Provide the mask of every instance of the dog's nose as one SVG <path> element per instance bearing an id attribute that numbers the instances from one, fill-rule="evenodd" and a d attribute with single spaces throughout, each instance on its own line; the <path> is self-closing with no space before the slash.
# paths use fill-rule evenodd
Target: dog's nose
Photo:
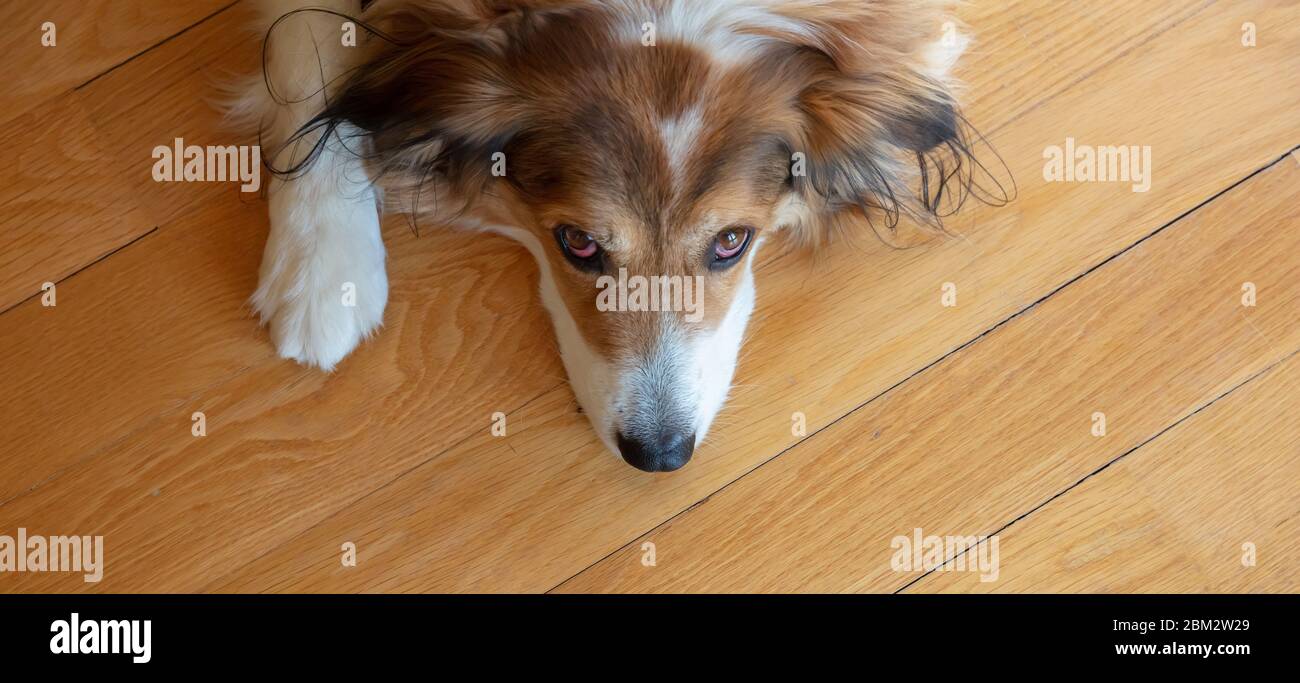
<path id="1" fill-rule="evenodd" d="M 676 470 L 685 465 L 691 458 L 695 442 L 695 433 L 685 434 L 677 432 L 663 432 L 658 437 L 647 440 L 635 437 L 627 437 L 620 431 L 617 436 L 617 442 L 621 455 L 631 465 L 646 472 L 666 472 Z"/>

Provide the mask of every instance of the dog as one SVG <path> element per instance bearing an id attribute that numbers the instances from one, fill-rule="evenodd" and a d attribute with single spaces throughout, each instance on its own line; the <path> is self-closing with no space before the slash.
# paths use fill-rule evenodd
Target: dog
<path id="1" fill-rule="evenodd" d="M 281 356 L 328 371 L 382 324 L 388 289 L 379 219 L 384 211 L 410 213 L 421 221 L 503 234 L 526 247 L 539 264 L 541 300 L 552 320 L 573 393 L 605 446 L 639 470 L 664 473 L 686 465 L 725 401 L 756 295 L 751 267 L 761 244 L 776 234 L 816 247 L 836 233 L 907 218 L 934 225 L 972 184 L 969 138 L 948 74 L 968 41 L 950 14 L 950 0 L 383 0 L 367 5 L 313 1 L 264 3 L 263 71 L 234 107 L 236 115 L 255 122 L 274 177 L 267 189 L 271 225 L 253 303 Z M 662 278 L 667 304 L 683 299 L 672 283 L 697 283 L 698 311 L 645 305 L 646 294 L 611 297 L 617 311 L 596 306 L 614 277 Z M 349 286 L 356 301 L 340 302 Z"/>

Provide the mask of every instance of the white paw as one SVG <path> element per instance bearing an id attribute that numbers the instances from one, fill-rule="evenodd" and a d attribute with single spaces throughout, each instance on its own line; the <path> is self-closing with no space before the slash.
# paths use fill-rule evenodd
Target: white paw
<path id="1" fill-rule="evenodd" d="M 263 323 L 268 325 L 271 338 L 280 356 L 329 371 L 381 325 L 387 296 L 387 282 L 381 253 L 377 263 L 350 263 L 346 260 L 361 257 L 354 253 L 334 254 L 323 259 L 314 259 L 302 252 L 271 254 L 269 245 L 264 261 L 275 264 L 269 270 L 265 268 L 258 288 L 251 300 Z"/>
<path id="2" fill-rule="evenodd" d="M 287 182 L 276 179 L 270 189 L 271 230 L 263 257 L 258 287 L 250 302 L 269 329 L 280 356 L 329 371 L 382 323 L 388 289 L 375 192 L 364 180 L 359 167 L 345 157 L 325 151 L 308 173 Z"/>

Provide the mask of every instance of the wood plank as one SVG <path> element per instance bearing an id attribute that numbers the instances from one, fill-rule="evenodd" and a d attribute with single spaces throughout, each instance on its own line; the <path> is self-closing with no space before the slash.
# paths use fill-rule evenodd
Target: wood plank
<path id="1" fill-rule="evenodd" d="M 7 70 L 17 75 L 13 87 L 0 96 L 1 119 L 15 117 L 0 140 L 0 148 L 17 161 L 0 174 L 0 204 L 6 209 L 0 221 L 0 312 L 39 292 L 44 282 L 55 283 L 154 229 L 162 212 L 143 212 L 137 202 L 143 182 L 157 188 L 150 175 L 152 146 L 172 140 L 156 134 L 152 145 L 141 139 L 136 147 L 124 148 L 95 125 L 85 103 L 90 102 L 100 109 L 93 118 L 104 118 L 108 102 L 119 108 L 155 104 L 139 92 L 121 88 L 116 72 L 88 86 L 89 92 L 71 92 L 74 88 L 231 3 L 226 0 L 187 3 L 56 2 L 9 7 L 13 26 L 31 26 L 31 31 L 9 31 L 4 59 Z M 201 93 L 169 82 L 152 82 L 150 87 L 167 87 L 189 105 L 182 120 L 201 122 L 216 120 Z M 56 46 L 42 47 L 38 27 L 47 20 L 56 23 Z M 187 74 L 170 44 L 158 49 L 178 73 Z M 145 117 L 156 125 L 175 126 L 178 119 L 162 119 L 151 114 Z M 236 36 L 229 19 L 214 22 Z M 179 191 L 193 193 L 194 184 Z M 246 20 L 248 14 L 233 13 Z"/>
<path id="2" fill-rule="evenodd" d="M 240 3 L 188 31 L 185 35 L 137 58 L 126 68 L 115 70 L 78 91 L 89 114 L 101 132 L 101 144 L 122 162 L 122 171 L 139 203 L 163 230 L 179 218 L 223 202 L 257 202 L 258 193 L 243 193 L 236 182 L 156 182 L 152 176 L 152 150 L 159 145 L 172 146 L 178 137 L 188 145 L 256 145 L 256 131 L 231 129 L 224 121 L 220 103 L 229 87 L 245 74 L 254 73 L 260 68 L 259 36 L 249 29 L 257 23 L 253 3 Z M 269 183 L 269 177 L 263 172 L 262 185 Z"/>
<path id="3" fill-rule="evenodd" d="M 656 529 L 559 587 L 563 591 L 895 591 L 921 574 L 891 567 L 897 536 L 976 537 L 989 534 L 1264 369 L 1300 349 L 1300 329 L 1293 324 L 1300 305 L 1300 227 L 1300 170 L 1288 157 L 970 346 Z M 1269 295 L 1262 305 L 1249 310 L 1241 304 L 1242 282 L 1249 280 Z M 643 567 L 641 543 L 655 544 L 658 566 Z M 1105 414 L 1105 435 L 1093 434 L 1096 412 Z"/>
<path id="4" fill-rule="evenodd" d="M 116 169 L 117 162 L 101 148 L 97 134 L 79 101 L 71 94 L 49 103 L 38 112 L 22 116 L 0 131 L 0 154 L 10 161 L 0 169 L 0 312 L 42 291 L 44 282 L 57 282 L 153 229 L 154 225 L 135 203 L 130 185 Z M 44 312 L 55 313 L 57 306 Z"/>
<path id="5" fill-rule="evenodd" d="M 977 97 L 967 109 L 968 118 L 987 133 L 991 133 L 1119 59 L 1129 51 L 1190 19 L 1213 4 L 1213 0 L 1186 0 L 1144 3 L 1064 3 L 1052 0 L 1036 0 L 1024 2 L 972 2 L 960 8 L 962 20 L 976 29 L 967 35 L 973 40 L 955 73 L 966 85 L 966 91 Z M 1036 56 L 1031 60 L 1023 59 L 1026 49 Z M 996 127 L 985 127 L 985 122 L 996 122 Z"/>
<path id="6" fill-rule="evenodd" d="M 1300 357 L 1294 356 L 1188 419 L 999 534 L 1000 573 L 997 582 L 981 582 L 971 572 L 937 571 L 909 587 L 908 592 L 1296 592 L 1300 585 L 1294 569 L 1300 561 L 1300 514 L 1300 420 L 1295 419 L 1297 388 L 1300 384 Z"/>
<path id="7" fill-rule="evenodd" d="M 47 0 L 42 2 L 7 3 L 4 13 L 8 29 L 0 39 L 0 61 L 7 76 L 6 87 L 0 91 L 0 122 L 7 122 L 88 81 L 231 4 L 233 0 L 187 0 L 181 3 L 162 0 Z M 42 42 L 44 22 L 54 23 L 55 46 L 45 46 Z"/>
<path id="8" fill-rule="evenodd" d="M 1088 140 L 1145 141 L 1158 150 L 1161 178 L 1145 196 L 1108 186 L 1029 183 L 1011 212 L 975 211 L 961 228 L 979 243 L 957 242 L 909 252 L 834 253 L 812 268 L 808 261 L 783 260 L 760 279 L 760 312 L 740 369 L 739 388 L 718 435 L 686 471 L 649 479 L 629 473 L 594 446 L 579 454 L 563 446 L 590 441 L 581 420 L 539 415 L 505 444 L 477 437 L 241 570 L 223 590 L 541 590 L 617 549 L 631 537 L 673 516 L 796 441 L 789 432 L 792 411 L 806 412 L 812 430 L 842 415 L 851 399 L 881 391 L 979 331 L 976 323 L 1029 304 L 1035 297 L 1109 254 L 1231 182 L 1226 167 L 1249 173 L 1248 158 L 1271 159 L 1294 138 L 1294 123 L 1284 123 L 1261 138 L 1245 124 L 1239 108 L 1269 89 L 1262 80 L 1251 85 L 1182 67 L 1194 59 L 1210 59 L 1243 76 L 1258 59 L 1292 60 L 1297 39 L 1287 8 L 1251 7 L 1276 33 L 1278 52 L 1244 54 L 1221 37 L 1228 10 L 1199 16 L 1096 75 L 1108 88 L 1085 86 L 1030 112 L 998 141 L 1021 178 L 1041 177 L 1042 149 L 1069 134 Z M 954 309 L 938 309 L 939 284 L 957 278 L 971 297 Z M 337 548 L 348 539 L 370 554 L 362 567 L 338 567 Z M 1195 141 L 1226 134 L 1256 150 L 1206 148 Z M 1137 108 L 1126 94 L 1145 90 L 1153 78 L 1169 85 Z M 1197 116 L 1174 123 L 1150 112 L 1194 111 Z M 1294 105 L 1297 93 L 1270 91 L 1280 96 L 1278 115 Z M 489 482 L 489 492 L 463 492 L 464 482 Z M 523 535 L 514 543 L 488 541 L 517 530 Z"/>

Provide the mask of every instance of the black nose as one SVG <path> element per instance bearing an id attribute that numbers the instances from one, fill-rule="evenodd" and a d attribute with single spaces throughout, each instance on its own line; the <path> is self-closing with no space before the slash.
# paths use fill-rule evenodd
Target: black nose
<path id="1" fill-rule="evenodd" d="M 685 465 L 692 456 L 695 440 L 695 433 L 685 434 L 677 432 L 663 432 L 658 437 L 647 440 L 637 437 L 629 437 L 620 432 L 617 436 L 617 442 L 621 455 L 631 465 L 646 472 L 666 472 L 676 470 Z"/>

